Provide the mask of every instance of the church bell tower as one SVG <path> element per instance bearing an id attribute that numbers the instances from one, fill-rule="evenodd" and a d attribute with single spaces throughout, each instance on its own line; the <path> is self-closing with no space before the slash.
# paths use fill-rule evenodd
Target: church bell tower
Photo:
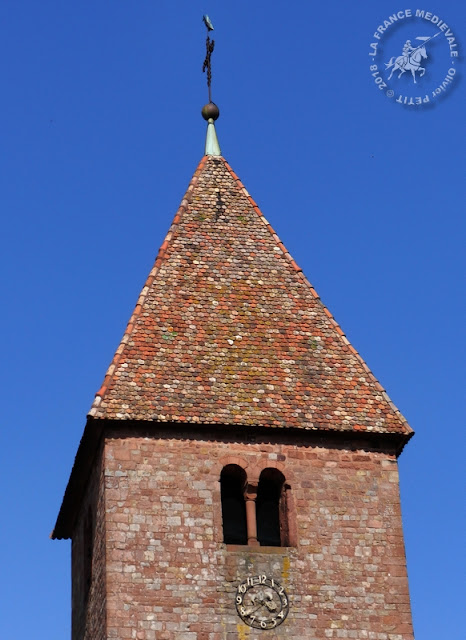
<path id="1" fill-rule="evenodd" d="M 381 640 L 413 640 L 399 493 L 397 459 L 413 432 L 361 358 L 220 151 L 215 125 L 220 111 L 210 100 L 202 111 L 207 123 L 206 149 L 178 209 L 90 411 L 52 537 L 72 540 L 72 640 L 242 640 L 347 638 Z M 209 74 L 213 43 L 209 37 L 205 65 Z"/>

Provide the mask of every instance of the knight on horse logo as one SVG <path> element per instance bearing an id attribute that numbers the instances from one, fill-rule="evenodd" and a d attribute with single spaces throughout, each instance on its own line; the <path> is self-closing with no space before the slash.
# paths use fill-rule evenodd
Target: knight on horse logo
<path id="1" fill-rule="evenodd" d="M 369 69 L 374 84 L 386 97 L 403 106 L 414 107 L 437 103 L 458 81 L 460 56 L 459 45 L 451 27 L 437 15 L 423 9 L 414 9 L 406 8 L 390 14 L 375 29 L 368 53 L 370 62 Z M 388 51 L 402 53 L 386 62 Z M 414 38 L 415 32 L 423 34 Z"/>
<path id="2" fill-rule="evenodd" d="M 403 54 L 397 57 L 393 56 L 387 64 L 385 62 L 386 70 L 392 68 L 388 81 L 392 78 L 393 73 L 398 70 L 400 71 L 399 78 L 407 71 L 411 71 L 414 83 L 416 83 L 416 72 L 419 72 L 421 78 L 425 73 L 425 67 L 421 67 L 421 60 L 428 58 L 426 51 L 426 44 L 442 33 L 440 31 L 430 37 L 420 36 L 415 39 L 422 42 L 416 47 L 412 47 L 410 39 L 409 41 L 408 39 L 403 47 L 402 53 Z"/>

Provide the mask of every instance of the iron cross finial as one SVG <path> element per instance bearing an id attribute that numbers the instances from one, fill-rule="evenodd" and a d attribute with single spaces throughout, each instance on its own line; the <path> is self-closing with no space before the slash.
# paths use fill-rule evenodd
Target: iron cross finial
<path id="1" fill-rule="evenodd" d="M 215 41 L 210 39 L 209 35 L 210 31 L 215 30 L 209 17 L 205 14 L 203 17 L 203 21 L 205 25 L 207 30 L 206 47 L 206 56 L 203 65 L 203 72 L 207 71 L 207 81 L 208 91 L 209 103 L 212 102 L 211 95 L 211 82 L 212 78 L 211 61 L 211 56 L 215 45 Z"/>

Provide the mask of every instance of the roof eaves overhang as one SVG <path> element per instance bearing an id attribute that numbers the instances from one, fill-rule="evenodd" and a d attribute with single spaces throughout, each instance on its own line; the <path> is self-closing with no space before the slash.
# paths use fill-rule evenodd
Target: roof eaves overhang
<path id="1" fill-rule="evenodd" d="M 103 421 L 96 421 L 88 419 L 84 431 L 74 462 L 68 483 L 65 492 L 55 526 L 50 536 L 51 539 L 71 539 L 79 509 L 83 499 L 87 484 L 101 441 L 104 428 Z"/>

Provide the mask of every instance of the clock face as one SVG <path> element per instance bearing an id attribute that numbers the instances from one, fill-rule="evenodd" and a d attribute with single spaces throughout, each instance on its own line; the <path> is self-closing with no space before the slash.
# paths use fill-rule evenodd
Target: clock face
<path id="1" fill-rule="evenodd" d="M 238 614 L 245 623 L 252 627 L 260 629 L 271 629 L 282 623 L 285 619 L 289 610 L 289 604 L 288 597 L 284 589 L 277 581 L 265 575 L 256 575 L 249 577 L 238 585 L 236 596 L 236 606 Z"/>

